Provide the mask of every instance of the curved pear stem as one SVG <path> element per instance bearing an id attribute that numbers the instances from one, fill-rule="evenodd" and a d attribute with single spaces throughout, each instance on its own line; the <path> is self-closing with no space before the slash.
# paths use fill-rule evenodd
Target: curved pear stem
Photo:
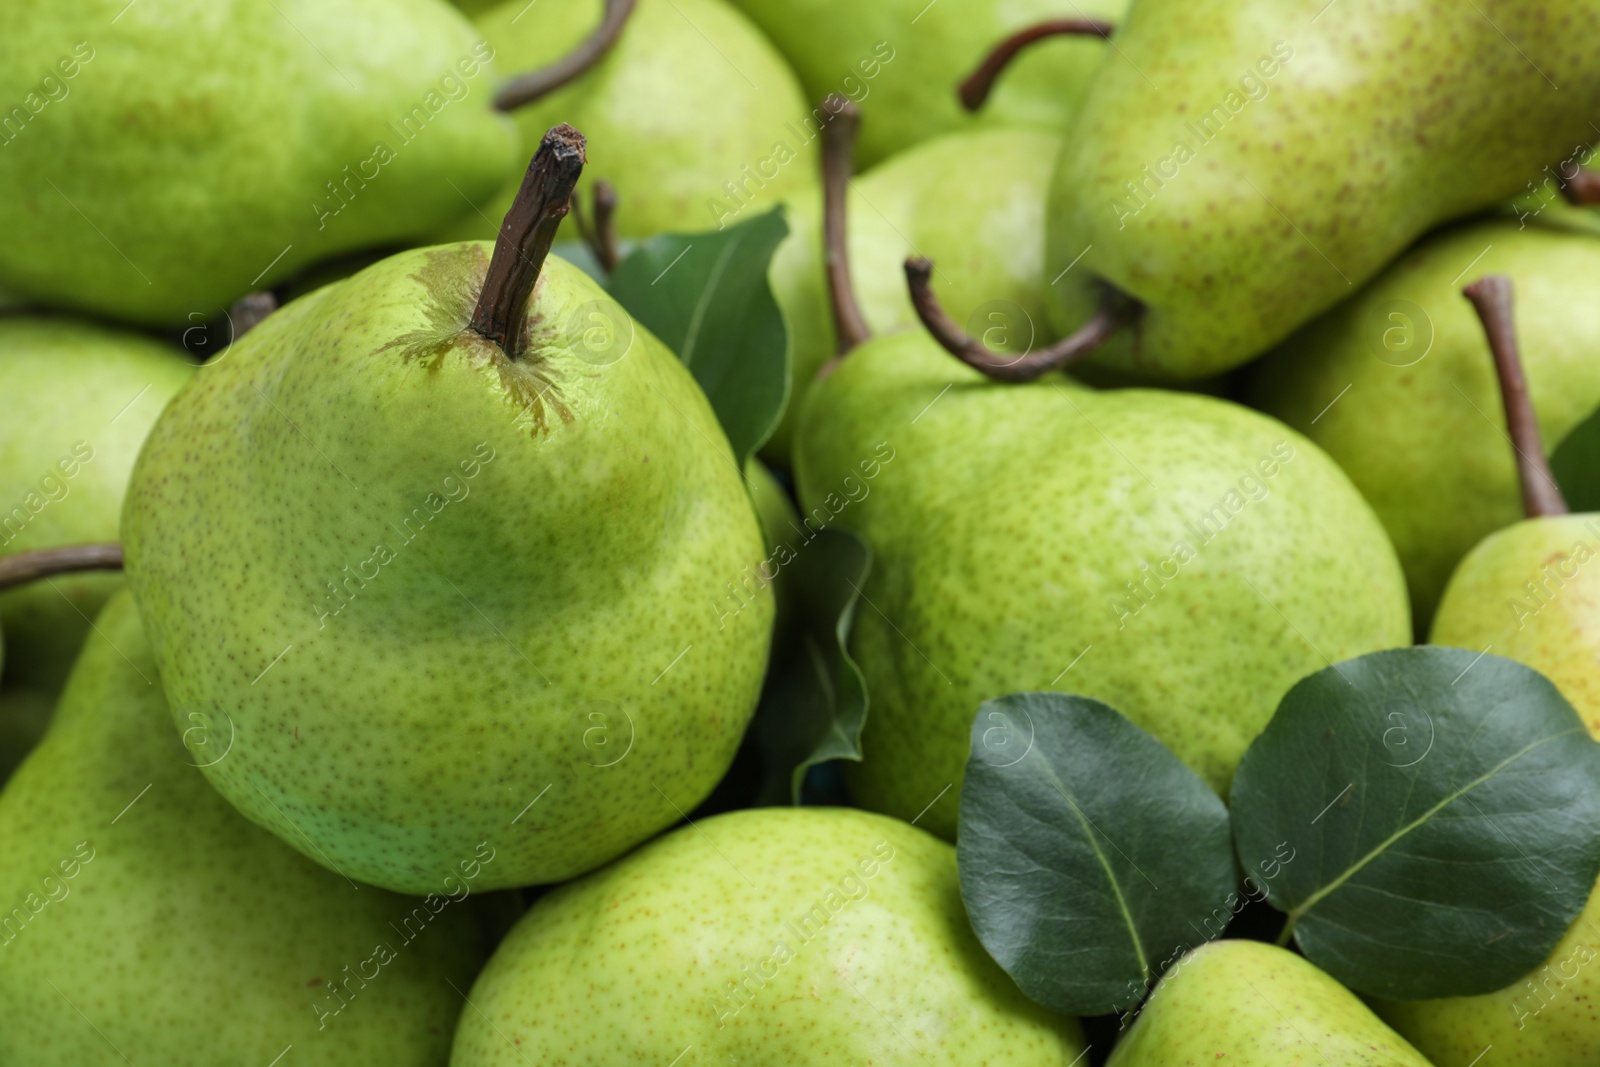
<path id="1" fill-rule="evenodd" d="M 572 212 L 583 240 L 596 260 L 607 275 L 613 274 L 622 257 L 616 231 L 615 215 L 619 200 L 615 187 L 601 179 L 594 182 L 592 189 L 593 203 L 591 212 L 592 218 L 587 218 L 576 192 L 572 196 Z"/>
<path id="2" fill-rule="evenodd" d="M 848 251 L 848 218 L 847 207 L 849 184 L 854 168 L 854 152 L 861 121 L 860 111 L 856 104 L 842 97 L 834 107 L 831 96 L 822 106 L 831 116 L 823 130 L 822 167 L 824 202 L 824 238 L 827 278 L 837 337 L 837 353 L 842 356 L 872 336 L 860 307 L 853 284 Z"/>
<path id="3" fill-rule="evenodd" d="M 586 161 L 584 136 L 566 123 L 548 131 L 533 158 L 514 201 L 501 226 L 470 328 L 496 344 L 514 361 L 522 357 L 527 347 L 527 307 L 563 217 L 568 213 L 571 195 Z"/>
<path id="4" fill-rule="evenodd" d="M 1115 28 L 1111 22 L 1095 19 L 1078 18 L 1048 20 L 1022 30 L 1002 40 L 958 87 L 958 95 L 964 107 L 969 111 L 976 112 L 985 104 L 999 77 L 1019 53 L 1041 40 L 1063 35 L 1092 36 L 1109 39 Z"/>
<path id="5" fill-rule="evenodd" d="M 603 58 L 615 44 L 636 6 L 636 0 L 606 0 L 603 21 L 588 37 L 564 57 L 548 66 L 521 75 L 504 84 L 496 93 L 492 103 L 499 111 L 508 112 L 537 100 L 583 75 Z"/>
<path id="6" fill-rule="evenodd" d="M 123 566 L 123 553 L 121 545 L 116 543 L 101 543 L 66 546 L 22 552 L 0 557 L 0 591 L 33 581 L 65 574 L 99 570 L 121 570 Z"/>
<path id="7" fill-rule="evenodd" d="M 1486 275 L 1461 290 L 1474 307 L 1484 327 L 1495 363 L 1510 436 L 1516 456 L 1525 513 L 1530 518 L 1565 515 L 1569 509 L 1555 481 L 1546 458 L 1536 415 L 1522 368 L 1514 324 L 1512 282 L 1505 275 Z"/>
<path id="8" fill-rule="evenodd" d="M 1580 166 L 1572 177 L 1563 179 L 1560 190 L 1565 199 L 1574 206 L 1587 206 L 1600 204 L 1600 171 Z"/>
<path id="9" fill-rule="evenodd" d="M 914 257 L 906 260 L 905 269 L 913 304 L 924 326 L 944 348 L 959 359 L 993 379 L 1009 382 L 1030 382 L 1047 373 L 1064 368 L 1093 353 L 1117 330 L 1137 317 L 1141 305 L 1108 286 L 1100 307 L 1090 319 L 1074 333 L 1045 348 L 1019 356 L 1008 356 L 993 352 L 982 341 L 967 334 L 949 317 L 931 288 L 932 262 L 926 258 Z"/>

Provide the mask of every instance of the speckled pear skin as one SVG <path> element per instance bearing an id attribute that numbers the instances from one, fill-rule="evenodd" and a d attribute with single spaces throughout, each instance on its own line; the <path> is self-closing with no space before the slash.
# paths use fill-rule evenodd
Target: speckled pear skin
<path id="1" fill-rule="evenodd" d="M 812 526 L 831 523 L 858 531 L 873 549 L 874 561 L 849 641 L 870 693 L 862 763 L 846 766 L 854 796 L 865 807 L 910 819 L 932 803 L 919 824 L 952 839 L 973 720 L 981 701 L 1019 691 L 1060 690 L 1104 700 L 1160 739 L 1223 796 L 1242 753 L 1295 681 L 1336 661 L 1409 643 L 1411 630 L 1400 567 L 1379 523 L 1343 474 L 1318 448 L 1278 422 L 1223 400 L 1162 391 L 1096 391 L 1058 376 L 1020 387 L 989 382 L 918 333 L 903 333 L 862 344 L 808 394 L 796 448 L 801 510 Z"/>
<path id="2" fill-rule="evenodd" d="M 765 808 L 718 816 L 674 832 L 539 901 L 504 941 L 473 988 L 456 1037 L 451 1067 L 540 1063 L 611 1067 L 679 1061 L 682 1067 L 721 1064 L 767 1067 L 807 1064 L 1064 1067 L 1084 1050 L 1078 1024 L 1031 1004 L 984 952 L 971 930 L 960 898 L 954 849 L 911 825 L 852 809 Z"/>
<path id="3" fill-rule="evenodd" d="M 1427 1060 L 1382 1022 L 1357 997 L 1305 959 L 1287 950 L 1255 941 L 1225 940 L 1208 943 L 1185 956 L 1162 978 L 1134 1024 L 1114 1048 L 1107 1067 L 1193 1067 L 1200 1064 L 1226 1064 L 1235 1067 L 1432 1067 Z"/>
<path id="4" fill-rule="evenodd" d="M 177 722 L 193 713 L 231 723 L 237 739 L 229 757 L 206 768 L 208 779 L 240 810 L 313 858 L 355 879 L 402 891 L 426 892 L 485 840 L 499 852 L 484 888 L 562 881 L 596 867 L 678 820 L 711 790 L 730 762 L 759 694 L 773 621 L 770 589 L 747 589 L 745 610 L 729 614 L 718 598 L 764 557 L 762 536 L 741 475 L 708 402 L 678 360 L 577 269 L 550 257 L 530 302 L 530 348 L 517 362 L 466 328 L 490 257 L 485 243 L 404 252 L 279 310 L 178 396 L 155 428 L 136 467 L 123 520 L 130 584 L 148 625 Z M 610 335 L 595 334 L 596 314 L 615 324 Z M 586 347 L 605 335 L 618 339 L 608 351 Z"/>
<path id="5" fill-rule="evenodd" d="M 265 1064 L 291 1043 L 293 1062 L 324 1065 L 389 1064 L 429 1067 L 443 1062 L 460 997 L 449 985 L 469 982 L 488 950 L 460 877 L 430 903 L 352 884 L 306 859 L 242 817 L 208 786 L 172 726 L 152 656 L 130 597 L 119 592 L 101 615 L 75 671 L 49 734 L 0 795 L 0 1018 L 0 1059 L 10 1067 Z M 380 968 L 373 956 L 376 945 L 389 945 L 391 957 Z"/>
<path id="6" fill-rule="evenodd" d="M 1600 0 L 1497 0 L 1472 6 L 1429 0 L 1342 0 L 1321 12 L 1295 0 L 1142 0 L 1132 6 L 1068 136 L 1052 188 L 1046 269 L 1052 278 L 1082 253 L 1083 258 L 1059 285 L 1055 324 L 1061 333 L 1085 321 L 1099 302 L 1103 279 L 1147 305 L 1141 330 L 1125 330 L 1094 358 L 1157 380 L 1190 380 L 1241 365 L 1356 290 L 1423 233 L 1444 221 L 1487 209 L 1523 190 L 1527 181 L 1595 137 L 1589 121 L 1600 108 L 1600 38 L 1584 30 L 1600 15 Z"/>
<path id="7" fill-rule="evenodd" d="M 342 252 L 399 244 L 430 231 L 461 212 L 464 197 L 487 196 L 519 168 L 514 126 L 488 106 L 497 79 L 477 34 L 461 13 L 441 0 L 146 0 L 129 7 L 124 0 L 18 0 L 0 9 L 0 100 L 25 107 L 25 120 L 0 134 L 0 215 L 0 276 L 6 287 L 50 304 L 148 324 L 181 325 L 217 318 L 233 299 Z"/>
<path id="8" fill-rule="evenodd" d="M 1481 324 L 1459 288 L 1484 274 L 1501 273 L 1514 279 L 1523 361 L 1545 442 L 1552 449 L 1600 403 L 1600 303 L 1595 278 L 1600 276 L 1600 239 L 1509 219 L 1465 225 L 1431 236 L 1409 251 L 1355 297 L 1297 332 L 1261 363 L 1252 402 L 1312 438 L 1340 463 L 1383 521 L 1405 568 L 1417 622 L 1425 627 L 1457 562 L 1485 536 L 1517 521 L 1523 514 L 1513 454 L 1506 444 L 1498 383 Z"/>
<path id="9" fill-rule="evenodd" d="M 1098 38 L 1057 38 L 1037 44 L 1019 57 L 999 80 L 986 106 L 978 114 L 967 113 L 957 98 L 956 87 L 998 42 L 1015 31 L 1045 20 L 1066 17 L 1095 17 L 1119 21 L 1129 0 L 1083 0 L 1064 6 L 1055 0 L 942 0 L 931 6 L 924 0 L 877 0 L 869 5 L 836 0 L 734 0 L 781 48 L 798 73 L 810 100 L 837 93 L 857 101 L 864 117 L 859 153 L 863 165 L 871 165 L 943 133 L 996 127 L 1029 127 L 1054 133 L 1068 125 L 1107 46 Z"/>
<path id="10" fill-rule="evenodd" d="M 1600 739 L 1600 565 L 1600 515 L 1583 514 L 1526 520 L 1492 534 L 1464 558 L 1445 591 L 1430 637 L 1432 643 L 1509 656 L 1544 673 L 1573 705 L 1596 738 Z M 1419 1002 L 1377 1002 L 1376 1009 L 1439 1067 L 1467 1067 L 1492 1044 L 1492 1062 L 1510 1067 L 1589 1067 L 1600 1048 L 1600 892 L 1600 886 L 1543 967 L 1506 989 L 1482 996 Z"/>
<path id="11" fill-rule="evenodd" d="M 568 121 L 587 135 L 589 163 L 578 189 L 586 205 L 593 180 L 607 179 L 618 192 L 617 231 L 622 238 L 643 238 L 666 232 L 705 232 L 748 219 L 817 181 L 816 123 L 798 82 L 779 52 L 745 17 L 721 0 L 640 0 L 618 42 L 595 68 L 561 89 L 512 113 L 522 133 L 525 156 L 531 156 L 549 127 Z M 602 0 L 567 0 L 530 5 L 524 0 L 508 0 L 476 17 L 477 28 L 495 50 L 498 69 L 507 76 L 539 68 L 564 56 L 602 22 Z M 492 238 L 518 187 L 514 179 L 476 210 L 466 212 L 444 232 L 451 238 Z"/>
<path id="12" fill-rule="evenodd" d="M 125 486 L 144 437 L 166 403 L 193 374 L 193 364 L 178 350 L 140 335 L 70 318 L 21 315 L 0 318 L 0 397 L 5 397 L 5 414 L 0 419 L 0 555 L 71 544 L 116 541 Z M 104 573 L 61 576 L 0 593 L 0 619 L 10 647 L 8 682 L 54 694 L 63 684 L 95 614 L 123 580 Z"/>
<path id="13" fill-rule="evenodd" d="M 997 349 L 1020 353 L 1048 341 L 1046 280 L 1043 276 L 1044 199 L 1062 140 L 1056 134 L 1024 128 L 952 133 L 913 147 L 852 180 L 848 206 L 849 252 L 857 300 L 871 330 L 880 334 L 920 326 L 905 279 L 904 262 L 909 255 L 926 255 L 936 263 L 935 285 L 940 301 L 955 321 Z M 771 462 L 790 465 L 801 394 L 822 366 L 837 353 L 837 340 L 827 288 L 820 193 L 813 191 L 789 202 L 790 235 L 775 254 L 768 276 L 790 332 L 794 400 L 762 453 Z"/>

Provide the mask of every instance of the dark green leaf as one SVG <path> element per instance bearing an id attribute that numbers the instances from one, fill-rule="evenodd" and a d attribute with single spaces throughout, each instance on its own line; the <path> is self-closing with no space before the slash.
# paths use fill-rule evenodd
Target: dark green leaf
<path id="1" fill-rule="evenodd" d="M 720 231 L 687 235 L 662 235 L 647 241 L 618 265 L 610 286 L 612 294 L 635 319 L 647 327 L 681 358 L 708 396 L 741 465 L 771 435 L 784 410 L 789 390 L 789 335 L 768 281 L 768 267 L 775 250 L 789 232 L 781 205 L 766 214 Z"/>
<path id="2" fill-rule="evenodd" d="M 1250 746 L 1236 773 L 1231 794 L 1236 842 L 1246 870 L 1255 870 L 1286 840 L 1294 852 L 1270 887 L 1270 903 L 1290 914 L 1293 934 L 1307 957 L 1354 990 L 1392 998 L 1419 999 L 1487 993 L 1517 981 L 1543 961 L 1584 905 L 1600 868 L 1600 751 L 1573 709 L 1544 675 L 1509 659 L 1461 650 L 1422 646 L 1370 654 L 1314 674 L 1290 689 L 1264 733 Z"/>
<path id="3" fill-rule="evenodd" d="M 766 784 L 759 802 L 771 805 L 799 802 L 801 786 L 808 768 L 833 759 L 861 760 L 860 738 L 868 707 L 864 677 L 846 650 L 860 589 L 871 567 L 871 552 L 862 540 L 848 531 L 828 527 L 814 534 L 805 527 L 787 542 L 793 553 L 787 585 L 795 616 L 794 639 L 774 652 L 774 661 L 752 728 L 766 768 Z"/>
<path id="4" fill-rule="evenodd" d="M 1555 479 L 1572 511 L 1580 513 L 1600 511 L 1600 409 L 1597 409 L 1569 433 L 1556 448 L 1550 462 Z"/>
<path id="5" fill-rule="evenodd" d="M 963 897 L 974 929 L 985 947 L 1030 998 L 1062 1014 L 1099 1014 L 1136 1004 L 1168 965 L 1193 946 L 1218 935 L 1239 906 L 1227 810 L 1214 792 L 1159 741 L 1101 702 L 1061 693 L 1030 693 L 984 702 L 977 715 L 960 803 L 958 862 Z"/>

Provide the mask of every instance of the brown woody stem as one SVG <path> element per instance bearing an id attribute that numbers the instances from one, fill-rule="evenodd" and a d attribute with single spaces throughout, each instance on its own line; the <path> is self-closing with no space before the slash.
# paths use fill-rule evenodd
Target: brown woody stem
<path id="1" fill-rule="evenodd" d="M 262 322 L 279 307 L 276 295 L 269 290 L 259 290 L 248 293 L 234 301 L 228 310 L 228 317 L 232 331 L 232 341 L 236 342 Z"/>
<path id="2" fill-rule="evenodd" d="M 1512 282 L 1505 275 L 1487 275 L 1465 287 L 1462 292 L 1473 305 L 1484 327 L 1496 366 L 1508 428 L 1516 456 L 1525 513 L 1530 518 L 1564 515 L 1569 511 L 1546 459 L 1537 418 L 1522 368 L 1514 323 Z"/>
<path id="3" fill-rule="evenodd" d="M 836 330 L 838 354 L 843 355 L 870 338 L 871 334 L 856 296 L 849 261 L 847 204 L 850 179 L 854 169 L 854 151 L 861 120 L 860 109 L 852 102 L 841 97 L 836 109 L 826 100 L 823 107 L 832 114 L 823 130 L 822 167 L 824 202 L 824 237 L 828 287 Z"/>
<path id="4" fill-rule="evenodd" d="M 1096 19 L 1079 18 L 1049 20 L 1021 30 L 1000 42 L 958 87 L 958 94 L 967 111 L 976 111 L 982 107 L 992 92 L 998 78 L 1019 53 L 1041 40 L 1063 35 L 1092 36 L 1108 39 L 1114 31 L 1113 23 Z"/>
<path id="5" fill-rule="evenodd" d="M 123 552 L 119 543 L 85 544 L 27 551 L 0 557 L 0 589 L 6 589 L 40 579 L 66 574 L 94 570 L 120 570 L 123 565 Z"/>
<path id="6" fill-rule="evenodd" d="M 548 131 L 533 158 L 514 201 L 501 226 L 482 290 L 470 323 L 471 329 L 498 345 L 514 361 L 525 353 L 527 342 L 527 307 L 563 217 L 568 213 L 571 195 L 586 162 L 584 136 L 564 123 Z"/>
<path id="7" fill-rule="evenodd" d="M 1050 346 L 1021 356 L 1008 356 L 993 352 L 978 339 L 971 337 L 950 318 L 931 288 L 932 262 L 925 258 L 915 257 L 906 260 L 905 269 L 913 304 L 924 326 L 946 350 L 989 377 L 1005 382 L 1029 382 L 1049 372 L 1064 368 L 1091 354 L 1115 331 L 1138 316 L 1140 305 L 1107 285 L 1100 309 L 1074 333 Z"/>
<path id="8" fill-rule="evenodd" d="M 604 15 L 600 26 L 567 55 L 550 65 L 514 78 L 498 90 L 493 101 L 495 107 L 502 112 L 512 111 L 552 92 L 584 74 L 602 59 L 617 41 L 636 5 L 636 0 L 606 0 Z"/>
<path id="9" fill-rule="evenodd" d="M 1600 171 L 1580 166 L 1572 177 L 1563 179 L 1560 188 L 1561 193 L 1569 203 L 1575 206 L 1586 206 L 1600 204 Z"/>
<path id="10" fill-rule="evenodd" d="M 602 179 L 594 182 L 592 189 L 593 201 L 591 218 L 586 217 L 577 193 L 573 194 L 573 214 L 582 238 L 596 260 L 607 275 L 614 272 L 621 259 L 620 247 L 616 232 L 615 215 L 618 204 L 618 196 L 614 187 L 608 182 Z"/>

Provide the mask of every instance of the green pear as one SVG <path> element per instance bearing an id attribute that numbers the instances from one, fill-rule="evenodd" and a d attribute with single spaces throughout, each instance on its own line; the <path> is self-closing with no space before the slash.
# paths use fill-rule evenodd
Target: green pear
<path id="1" fill-rule="evenodd" d="M 1431 643 L 1510 657 L 1543 672 L 1572 704 L 1596 738 L 1600 740 L 1600 561 L 1600 514 L 1566 515 L 1547 468 L 1527 386 L 1509 387 L 1510 427 L 1522 470 L 1524 495 L 1534 516 L 1491 534 L 1462 559 L 1444 592 L 1430 635 Z M 1493 1056 L 1482 1061 L 1508 1067 L 1589 1067 L 1600 1047 L 1600 963 L 1600 889 L 1598 885 L 1584 910 L 1541 968 L 1505 989 L 1481 996 L 1419 1002 L 1382 1002 L 1377 1010 L 1440 1067 L 1468 1067 L 1493 1046 Z M 1559 343 L 1539 321 L 1543 314 L 1581 316 L 1580 303 L 1517 316 L 1534 329 L 1521 330 L 1530 357 L 1543 356 L 1531 340 L 1535 335 Z M 1535 289 L 1517 277 L 1517 300 Z"/>
<path id="2" fill-rule="evenodd" d="M 1290 687 L 1307 674 L 1351 657 L 1409 643 L 1411 633 L 1403 576 L 1380 524 L 1343 473 L 1315 445 L 1276 421 L 1224 400 L 1165 391 L 1092 389 L 1056 375 L 1016 387 L 994 383 L 945 352 L 924 332 L 875 338 L 852 351 L 806 398 L 796 449 L 801 511 L 811 529 L 840 525 L 860 533 L 875 553 L 849 643 L 871 695 L 861 762 L 846 768 L 862 806 L 909 818 L 928 808 L 921 825 L 952 838 L 973 718 L 981 701 L 1015 692 L 1054 689 L 1102 699 L 1156 736 L 1224 796 L 1237 762 Z"/>
<path id="3" fill-rule="evenodd" d="M 687 826 L 538 901 L 501 945 L 473 987 L 456 1036 L 451 1067 L 540 1063 L 713 1065 L 873 1064 L 882 1067 L 987 1064 L 1063 1067 L 1083 1054 L 1079 1025 L 1030 1003 L 981 948 L 964 915 L 954 848 L 905 823 L 853 810 L 765 808 L 722 815 Z"/>
<path id="4" fill-rule="evenodd" d="M 1509 273 L 1518 283 L 1527 372 L 1545 439 L 1557 443 L 1600 404 L 1600 311 L 1590 279 L 1600 273 L 1600 239 L 1508 219 L 1457 226 L 1424 239 L 1354 297 L 1300 330 L 1262 363 L 1254 390 L 1253 403 L 1306 434 L 1340 463 L 1383 521 L 1403 562 L 1418 626 L 1426 626 L 1455 564 L 1485 536 L 1517 520 L 1521 513 L 1516 467 L 1506 443 L 1495 375 L 1482 329 L 1458 289 L 1465 269 Z"/>
<path id="5" fill-rule="evenodd" d="M 730 762 L 760 692 L 774 618 L 770 589 L 759 584 L 736 609 L 721 603 L 723 588 L 763 565 L 761 529 L 723 429 L 684 365 L 577 268 L 546 255 L 570 191 L 545 186 L 582 166 L 582 136 L 564 125 L 547 137 L 498 246 L 469 243 L 407 251 L 281 308 L 176 396 L 139 455 L 122 518 L 126 565 L 176 717 L 226 711 L 238 732 L 232 755 L 204 772 L 239 810 L 332 869 L 385 888 L 426 892 L 482 839 L 500 849 L 488 889 L 564 880 L 601 864 L 676 821 L 708 794 Z M 614 322 L 609 349 L 591 349 L 595 314 Z"/>
<path id="6" fill-rule="evenodd" d="M 1207 943 L 1184 957 L 1163 976 L 1135 1022 L 1114 1049 L 1106 1067 L 1189 1067 L 1200 1064 L 1227 1064 L 1236 1067 L 1433 1067 L 1419 1052 L 1386 1026 L 1353 994 L 1302 957 L 1283 949 L 1255 941 L 1226 940 Z"/>
<path id="7" fill-rule="evenodd" d="M 837 93 L 857 102 L 866 118 L 861 147 L 862 163 L 871 165 L 941 134 L 983 126 L 1030 127 L 1057 133 L 1068 125 L 1107 46 L 1096 37 L 1058 38 L 1032 47 L 1007 70 L 979 116 L 961 108 L 955 88 L 1004 37 L 1045 20 L 1065 16 L 1119 20 L 1129 0 L 1088 0 L 1064 6 L 1055 0 L 880 0 L 867 5 L 839 0 L 733 0 L 778 44 L 795 68 L 811 100 Z"/>
<path id="8" fill-rule="evenodd" d="M 998 348 L 1017 350 L 1045 341 L 1047 304 L 1043 240 L 1046 189 L 1062 142 L 1058 135 L 1034 130 L 999 129 L 956 133 L 933 139 L 882 163 L 852 181 L 847 204 L 849 258 L 861 313 L 873 333 L 888 333 L 920 325 L 906 286 L 903 264 L 909 254 L 934 258 L 940 299 L 950 314 Z M 821 196 L 814 192 L 790 201 L 790 234 L 774 257 L 769 276 L 791 336 L 791 370 L 796 398 L 837 350 L 838 341 L 827 290 Z M 793 402 L 762 454 L 774 463 L 790 464 L 800 404 Z M 864 135 L 874 124 L 866 118 L 861 127 Z"/>
<path id="9" fill-rule="evenodd" d="M 443 1062 L 460 994 L 488 950 L 467 897 L 496 862 L 491 845 L 425 901 L 353 884 L 309 861 L 244 819 L 207 785 L 172 725 L 153 658 L 130 597 L 119 593 L 100 615 L 47 736 L 0 795 L 0 1015 L 0 1061 L 11 1067 L 264 1064 L 287 1051 L 294 1064 L 380 1063 L 423 1067 Z M 227 762 L 223 732 L 189 727 L 210 740 L 211 757 Z"/>
<path id="10" fill-rule="evenodd" d="M 495 87 L 492 54 L 460 12 L 440 0 L 280 0 L 263 4 L 178 0 L 92 0 L 64 5 L 48 0 L 17 0 L 0 9 L 0 229 L 0 282 L 28 298 L 142 323 L 174 325 L 214 318 L 237 297 L 344 252 L 401 243 L 435 229 L 504 183 L 517 168 L 515 129 L 489 105 Z"/>
<path id="11" fill-rule="evenodd" d="M 152 432 L 134 472 L 122 523 L 129 582 L 149 630 L 176 719 L 226 711 L 238 732 L 231 758 L 204 768 L 210 781 L 247 816 L 351 879 L 422 893 L 486 838 L 501 856 L 484 877 L 492 888 L 560 881 L 596 867 L 678 820 L 707 795 L 730 763 L 760 692 L 774 617 L 770 589 L 758 585 L 738 611 L 719 603 L 724 586 L 761 567 L 764 541 L 741 472 L 709 404 L 681 363 L 580 270 L 546 255 L 565 195 L 545 203 L 541 250 L 506 237 L 495 248 L 473 243 L 407 251 L 281 308 L 178 394 Z M 539 150 L 525 192 L 581 157 L 582 137 L 563 126 Z M 595 316 L 613 323 L 608 346 L 596 349 Z"/>
<path id="12" fill-rule="evenodd" d="M 1482 651 L 1489 644 L 1495 653 L 1533 666 L 1552 680 L 1578 711 L 1596 737 L 1600 736 L 1600 582 L 1600 514 L 1542 516 L 1517 522 L 1488 536 L 1462 560 L 1444 592 L 1430 635 L 1431 643 Z"/>
<path id="13" fill-rule="evenodd" d="M 1595 136 L 1590 121 L 1600 108 L 1600 37 L 1573 34 L 1600 15 L 1600 0 L 1505 0 L 1442 6 L 1421 0 L 1348 0 L 1327 4 L 1217 0 L 1142 0 L 1131 7 L 1113 40 L 1117 55 L 1098 69 L 1064 149 L 1051 192 L 1046 272 L 1051 277 L 1078 261 L 1058 286 L 1055 327 L 1062 334 L 1086 321 L 1103 302 L 1106 283 L 1143 304 L 1142 322 L 1111 339 L 1093 358 L 1155 379 L 1189 380 L 1240 365 L 1358 289 L 1422 234 L 1444 221 L 1493 207 L 1523 189 L 1528 178 Z"/>
<path id="14" fill-rule="evenodd" d="M 116 541 L 124 491 L 140 445 L 166 403 L 195 372 L 181 351 L 143 337 L 78 320 L 20 315 L 0 318 L 0 395 L 8 400 L 0 428 L 0 555 L 73 544 Z M 40 691 L 50 703 L 68 673 L 93 617 L 122 580 L 115 575 L 75 573 L 0 593 L 0 621 L 10 646 L 8 682 Z"/>
<path id="15" fill-rule="evenodd" d="M 640 0 L 615 45 L 592 69 L 565 86 L 511 112 L 523 134 L 524 156 L 530 155 L 549 126 L 565 121 L 585 131 L 592 143 L 589 173 L 617 190 L 616 232 L 626 240 L 666 233 L 717 230 L 769 209 L 788 195 L 816 183 L 815 141 L 818 123 L 787 63 L 760 31 L 723 0 Z M 516 72 L 542 68 L 565 56 L 602 22 L 602 0 L 530 4 L 525 0 L 507 0 L 475 18 L 477 27 L 492 47 L 500 70 Z M 515 178 L 444 231 L 451 239 L 492 239 L 518 187 Z M 592 201 L 589 188 L 580 185 L 585 201 Z"/>

